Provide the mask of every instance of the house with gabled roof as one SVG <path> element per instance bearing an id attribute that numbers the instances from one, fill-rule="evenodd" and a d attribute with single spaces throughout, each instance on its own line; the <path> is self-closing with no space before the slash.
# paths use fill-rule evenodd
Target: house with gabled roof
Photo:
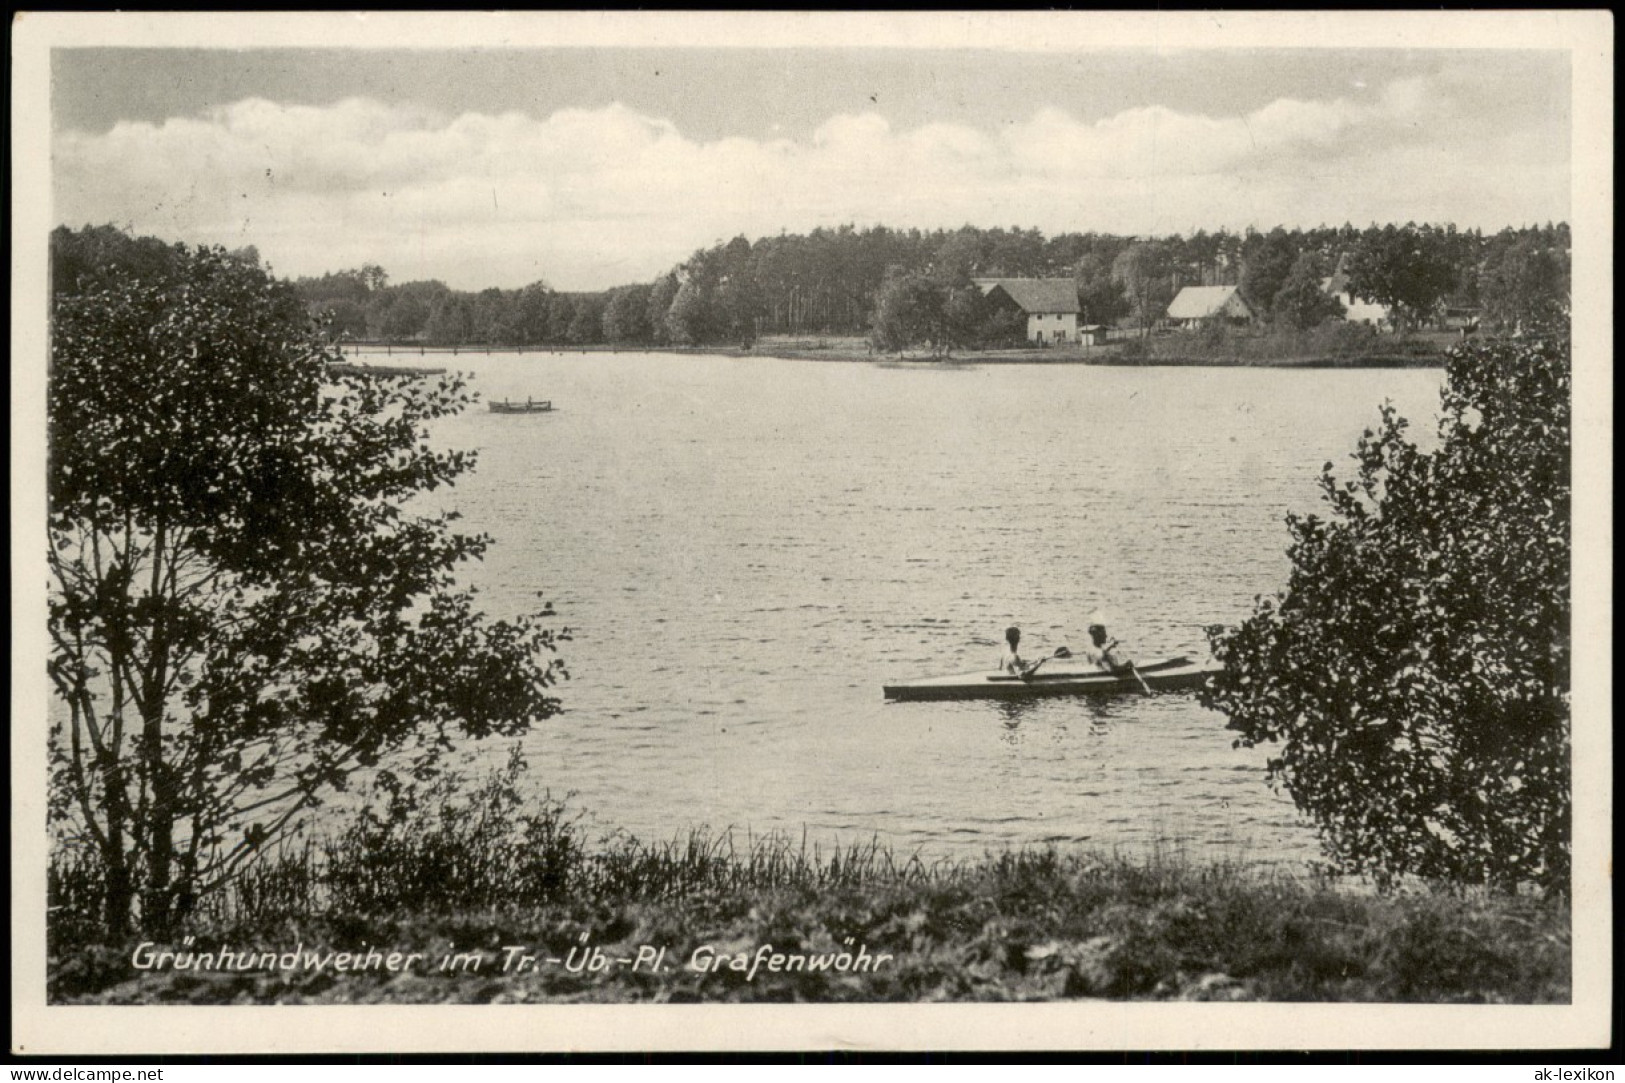
<path id="1" fill-rule="evenodd" d="M 1078 318 L 1081 311 L 1076 284 L 1071 278 L 1053 279 L 1011 278 L 985 278 L 972 280 L 990 301 L 1014 306 L 1027 317 L 1027 341 L 1039 344 L 1076 343 L 1079 335 Z"/>
<path id="2" fill-rule="evenodd" d="M 1356 295 L 1350 287 L 1348 274 L 1341 260 L 1337 270 L 1320 284 L 1322 291 L 1342 304 L 1345 310 L 1343 318 L 1350 323 L 1364 323 L 1380 330 L 1392 327 L 1392 315 L 1387 307 Z"/>
<path id="3" fill-rule="evenodd" d="M 1166 309 L 1167 322 L 1177 327 L 1194 328 L 1213 321 L 1222 321 L 1232 323 L 1251 323 L 1257 320 L 1257 313 L 1236 286 L 1188 286 L 1181 289 Z"/>

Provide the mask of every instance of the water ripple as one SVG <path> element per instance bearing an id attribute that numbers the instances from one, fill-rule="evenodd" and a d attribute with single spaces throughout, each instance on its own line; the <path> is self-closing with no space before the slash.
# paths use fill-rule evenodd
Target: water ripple
<path id="1" fill-rule="evenodd" d="M 1315 838 L 1285 797 L 1264 786 L 1266 750 L 1234 749 L 1223 719 L 1180 697 L 893 705 L 880 699 L 884 679 L 990 667 L 1008 624 L 1020 624 L 1034 653 L 1081 641 L 1089 613 L 1112 612 L 1117 634 L 1144 658 L 1191 650 L 1205 624 L 1240 620 L 1256 594 L 1277 592 L 1286 580 L 1284 512 L 1315 507 L 1320 463 L 1344 457 L 1387 397 L 1423 431 L 1437 401 L 1438 373 L 1134 370 L 1063 366 L 983 366 L 975 379 L 929 379 L 876 367 L 625 354 L 459 357 L 482 397 L 549 397 L 564 408 L 514 424 L 474 411 L 438 424 L 440 443 L 481 449 L 480 470 L 428 504 L 462 511 L 466 529 L 491 533 L 496 543 L 467 573 L 494 616 L 528 612 L 543 588 L 576 638 L 562 647 L 574 678 L 559 688 L 569 712 L 537 729 L 526 742 L 537 790 L 572 791 L 598 821 L 662 840 L 698 824 L 808 835 L 813 843 L 877 837 L 906 853 L 979 853 L 990 846 L 1056 843 L 1131 849 L 1172 840 L 1192 851 L 1250 848 L 1284 862 L 1315 857 Z"/>

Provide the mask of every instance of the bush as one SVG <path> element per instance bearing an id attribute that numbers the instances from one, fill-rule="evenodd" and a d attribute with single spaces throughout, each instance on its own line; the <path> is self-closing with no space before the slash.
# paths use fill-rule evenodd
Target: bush
<path id="1" fill-rule="evenodd" d="M 1389 406 L 1357 445 L 1355 480 L 1341 482 L 1327 463 L 1320 481 L 1330 518 L 1289 516 L 1293 571 L 1285 594 L 1263 599 L 1241 628 L 1214 636 L 1213 647 L 1225 670 L 1202 695 L 1203 702 L 1228 714 L 1242 746 L 1279 745 L 1268 771 L 1320 826 L 1327 853 L 1345 870 L 1369 874 L 1386 884 L 1405 874 L 1508 885 L 1527 880 L 1565 891 L 1569 872 L 1570 352 L 1566 338 L 1467 344 L 1452 353 L 1442 400 L 1441 447 L 1426 454 L 1406 437 L 1407 423 Z"/>
<path id="2" fill-rule="evenodd" d="M 528 810 L 518 785 L 527 766 L 516 744 L 504 769 L 494 771 L 469 794 L 463 777 L 448 773 L 420 789 L 416 784 L 399 784 L 388 774 L 372 800 L 342 833 L 323 847 L 322 877 L 328 885 L 332 910 L 371 914 L 497 908 L 542 904 L 559 898 L 582 867 L 585 853 L 574 822 L 559 803 L 547 798 Z"/>
<path id="3" fill-rule="evenodd" d="M 1193 331 L 1183 331 L 1146 339 L 1123 340 L 1116 353 L 1118 362 L 1146 364 L 1172 363 L 1251 364 L 1311 363 L 1330 366 L 1370 364 L 1443 364 L 1443 356 L 1427 341 L 1379 334 L 1367 325 L 1336 320 L 1327 320 L 1304 331 L 1281 323 L 1266 330 L 1240 328 L 1213 321 Z"/>

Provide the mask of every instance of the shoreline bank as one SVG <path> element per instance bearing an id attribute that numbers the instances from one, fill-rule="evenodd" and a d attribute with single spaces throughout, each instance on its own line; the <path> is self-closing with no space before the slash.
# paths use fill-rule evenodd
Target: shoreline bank
<path id="1" fill-rule="evenodd" d="M 170 939 L 135 936 L 112 943 L 51 926 L 47 974 L 49 1002 L 67 1004 L 885 1002 L 1055 1000 L 1565 1003 L 1571 998 L 1570 912 L 1566 900 L 1458 887 L 1380 894 L 1311 872 L 1298 874 L 1232 860 L 1194 862 L 1175 854 L 1133 859 L 1078 850 L 1023 849 L 925 865 L 874 844 L 821 853 L 782 839 L 756 841 L 736 852 L 732 836 L 698 832 L 663 845 L 608 840 L 591 850 L 567 842 L 568 822 L 557 805 L 527 825 L 555 831 L 553 861 L 525 863 L 496 839 L 453 838 L 437 826 L 396 840 L 354 836 L 327 857 L 357 864 L 324 868 L 325 895 L 300 882 L 298 868 L 271 868 L 244 912 L 194 919 Z M 524 827 L 507 842 L 536 842 Z"/>
<path id="2" fill-rule="evenodd" d="M 1049 349 L 959 352 L 942 357 L 904 354 L 885 354 L 840 347 L 803 347 L 760 344 L 754 347 L 702 346 L 614 347 L 597 345 L 552 347 L 533 350 L 435 347 L 386 353 L 363 350 L 346 356 L 386 356 L 390 358 L 484 356 L 495 354 L 537 355 L 590 354 L 662 354 L 718 356 L 741 359 L 759 358 L 832 363 L 856 363 L 916 367 L 960 367 L 1009 364 L 1074 365 L 1112 367 L 1274 368 L 1291 369 L 1413 369 L 1442 368 L 1446 362 L 1442 355 L 1309 356 L 1263 359 L 1232 357 L 1126 357 L 1110 346 L 1086 350 Z"/>

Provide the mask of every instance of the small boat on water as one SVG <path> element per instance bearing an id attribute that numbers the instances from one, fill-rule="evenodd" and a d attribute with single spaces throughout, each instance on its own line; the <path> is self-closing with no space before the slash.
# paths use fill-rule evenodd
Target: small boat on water
<path id="1" fill-rule="evenodd" d="M 1047 663 L 1027 679 L 998 672 L 986 672 L 906 680 L 883 685 L 885 699 L 902 701 L 984 699 L 1020 699 L 1051 696 L 1139 694 L 1144 691 L 1132 674 L 1116 675 L 1073 661 L 1061 664 Z M 1197 689 L 1220 668 L 1211 662 L 1200 663 L 1184 656 L 1134 667 L 1147 686 L 1154 692 Z"/>
<path id="2" fill-rule="evenodd" d="M 489 410 L 494 413 L 511 414 L 523 414 L 549 412 L 553 409 L 551 401 L 536 400 L 528 399 L 523 402 L 513 402 L 505 399 L 500 402 L 492 400 L 488 402 Z"/>

